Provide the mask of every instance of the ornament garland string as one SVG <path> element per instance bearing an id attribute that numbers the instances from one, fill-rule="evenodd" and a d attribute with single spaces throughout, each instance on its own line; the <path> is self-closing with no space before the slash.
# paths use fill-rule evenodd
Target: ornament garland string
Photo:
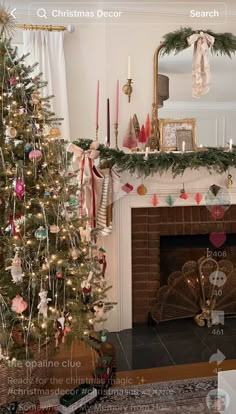
<path id="1" fill-rule="evenodd" d="M 185 172 L 186 169 L 197 170 L 201 167 L 205 167 L 211 173 L 214 171 L 220 174 L 227 171 L 231 167 L 236 167 L 236 147 L 234 146 L 232 152 L 226 152 L 221 148 L 210 148 L 206 151 L 187 152 L 185 153 L 166 152 L 152 153 L 150 151 L 148 157 L 145 161 L 145 153 L 130 153 L 128 154 L 121 150 L 117 150 L 113 148 L 109 148 L 102 144 L 100 144 L 98 150 L 100 153 L 99 157 L 101 162 L 105 162 L 110 168 L 115 167 L 118 172 L 127 172 L 131 174 L 136 174 L 140 177 L 146 177 L 158 173 L 161 175 L 169 170 L 171 171 L 174 177 L 181 175 Z M 79 139 L 73 143 L 85 151 L 88 150 L 93 140 L 85 139 Z"/>

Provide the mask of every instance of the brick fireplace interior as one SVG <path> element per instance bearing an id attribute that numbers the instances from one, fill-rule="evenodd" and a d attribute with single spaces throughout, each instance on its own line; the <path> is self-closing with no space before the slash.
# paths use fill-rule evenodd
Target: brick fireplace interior
<path id="1" fill-rule="evenodd" d="M 171 271 L 180 270 L 183 263 L 189 260 L 196 260 L 207 253 L 207 248 L 214 252 L 214 248 L 209 239 L 209 234 L 216 232 L 224 232 L 229 235 L 226 240 L 227 259 L 236 261 L 236 253 L 232 246 L 236 246 L 236 205 L 232 205 L 225 213 L 223 219 L 219 220 L 214 219 L 205 206 L 133 208 L 132 211 L 132 319 L 133 323 L 142 323 L 147 321 L 148 315 L 156 301 L 157 292 L 161 285 L 166 284 L 167 279 Z"/>

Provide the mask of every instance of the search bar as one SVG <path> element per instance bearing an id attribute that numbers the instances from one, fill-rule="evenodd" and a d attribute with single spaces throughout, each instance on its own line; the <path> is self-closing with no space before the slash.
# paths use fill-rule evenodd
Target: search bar
<path id="1" fill-rule="evenodd" d="M 145 2 L 140 3 L 120 2 L 103 3 L 85 2 L 77 3 L 71 2 L 66 4 L 61 2 L 53 3 L 34 3 L 29 6 L 29 11 L 30 17 L 36 19 L 41 22 L 47 19 L 47 23 L 86 23 L 90 22 L 103 23 L 134 23 L 143 24 L 147 23 L 160 24 L 174 23 L 179 24 L 199 24 L 199 28 L 204 24 L 215 24 L 224 23 L 227 17 L 227 8 L 225 2 L 198 2 L 194 3 L 184 2 L 157 2 Z"/>

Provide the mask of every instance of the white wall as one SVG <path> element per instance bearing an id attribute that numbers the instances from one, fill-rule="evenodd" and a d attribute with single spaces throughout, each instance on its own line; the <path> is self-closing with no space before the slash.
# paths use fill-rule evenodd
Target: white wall
<path id="1" fill-rule="evenodd" d="M 106 134 L 106 99 L 110 97 L 111 123 L 111 138 L 113 143 L 114 106 L 115 100 L 116 80 L 120 79 L 121 88 L 127 79 L 127 56 L 131 55 L 131 74 L 134 81 L 131 103 L 129 103 L 126 95 L 120 93 L 119 138 L 120 147 L 131 115 L 137 113 L 140 122 L 144 124 L 147 113 L 151 114 L 153 98 L 153 56 L 155 49 L 159 44 L 163 35 L 180 27 L 190 25 L 194 28 L 199 28 L 199 22 L 188 22 L 176 17 L 161 14 L 164 2 L 160 7 L 160 13 L 146 15 L 137 13 L 138 3 L 134 3 L 132 7 L 129 2 L 129 7 L 134 10 L 128 22 L 119 23 L 103 24 L 96 22 L 84 22 L 77 24 L 74 34 L 66 34 L 65 43 L 65 49 L 67 64 L 67 75 L 71 132 L 71 139 L 82 137 L 95 138 L 95 118 L 96 84 L 100 79 L 100 119 L 99 138 L 102 142 Z M 217 56 L 212 62 L 212 86 L 214 93 L 208 97 L 197 101 L 191 98 L 191 61 L 186 62 L 186 55 L 178 57 L 171 56 L 170 60 L 160 61 L 160 69 L 162 73 L 167 73 L 170 78 L 170 100 L 166 102 L 164 109 L 160 110 L 159 116 L 176 118 L 191 117 L 197 117 L 197 138 L 198 144 L 209 145 L 221 145 L 231 138 L 236 142 L 234 135 L 236 128 L 236 84 L 235 80 L 236 56 L 231 61 L 227 56 L 224 63 L 219 56 L 219 67 L 216 67 Z M 209 27 L 215 32 L 231 31 L 236 33 L 234 15 L 232 2 L 228 1 L 230 20 Z M 227 94 L 223 94 L 227 85 L 227 90 L 233 91 L 229 99 L 232 103 L 227 103 Z M 207 28 L 211 22 L 207 21 L 200 21 L 201 28 Z M 22 37 L 19 30 L 16 37 L 16 42 L 20 43 Z M 27 22 L 27 16 L 21 15 L 20 22 Z M 48 19 L 44 24 L 52 24 Z M 64 25 L 66 22 L 57 22 Z M 182 76 L 177 76 L 180 71 Z M 218 95 L 214 94 L 217 89 Z"/>
<path id="2" fill-rule="evenodd" d="M 151 113 L 153 98 L 153 58 L 154 50 L 161 40 L 160 27 L 145 26 L 145 30 L 135 25 L 128 27 L 113 26 L 109 27 L 93 26 L 80 26 L 74 35 L 66 37 L 66 53 L 68 65 L 68 85 L 70 108 L 72 137 L 88 137 L 93 138 L 95 134 L 95 111 L 96 81 L 100 78 L 100 124 L 99 137 L 102 142 L 106 134 L 106 98 L 109 97 L 111 101 L 111 127 L 113 128 L 116 81 L 119 78 L 121 86 L 125 83 L 127 75 L 127 56 L 131 55 L 131 75 L 134 80 L 132 98 L 129 104 L 126 94 L 120 93 L 119 138 L 120 146 L 130 118 L 136 112 L 141 123 L 145 123 L 146 113 Z M 203 106 L 198 102 L 176 102 L 169 101 L 159 113 L 159 117 L 188 118 L 197 117 L 197 143 L 205 145 L 224 145 L 224 141 L 231 138 L 236 140 L 235 134 L 236 126 L 236 102 L 203 102 Z M 232 78 L 230 81 L 234 89 L 236 83 Z M 184 77 L 181 86 L 185 89 Z M 166 27 L 165 32 L 174 29 Z M 223 85 L 226 79 L 222 79 Z M 113 130 L 111 132 L 113 138 Z"/>

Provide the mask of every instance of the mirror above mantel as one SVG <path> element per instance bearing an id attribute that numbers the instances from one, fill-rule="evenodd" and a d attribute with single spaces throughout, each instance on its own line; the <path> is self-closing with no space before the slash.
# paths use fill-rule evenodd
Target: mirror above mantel
<path id="1" fill-rule="evenodd" d="M 217 53 L 212 54 L 209 50 L 210 74 L 211 81 L 209 93 L 198 98 L 192 97 L 192 79 L 193 45 L 176 54 L 172 53 L 163 55 L 160 50 L 157 57 L 158 74 L 166 75 L 169 79 L 169 99 L 165 101 L 163 106 L 158 108 L 158 114 L 157 118 L 180 119 L 185 118 L 196 118 L 196 139 L 197 145 L 218 147 L 227 145 L 231 138 L 236 145 L 236 61 L 236 57 L 232 54 L 231 60 L 228 55 Z M 154 100 L 155 98 L 155 71 L 154 73 Z M 154 72 L 155 70 L 155 56 L 154 58 Z"/>

